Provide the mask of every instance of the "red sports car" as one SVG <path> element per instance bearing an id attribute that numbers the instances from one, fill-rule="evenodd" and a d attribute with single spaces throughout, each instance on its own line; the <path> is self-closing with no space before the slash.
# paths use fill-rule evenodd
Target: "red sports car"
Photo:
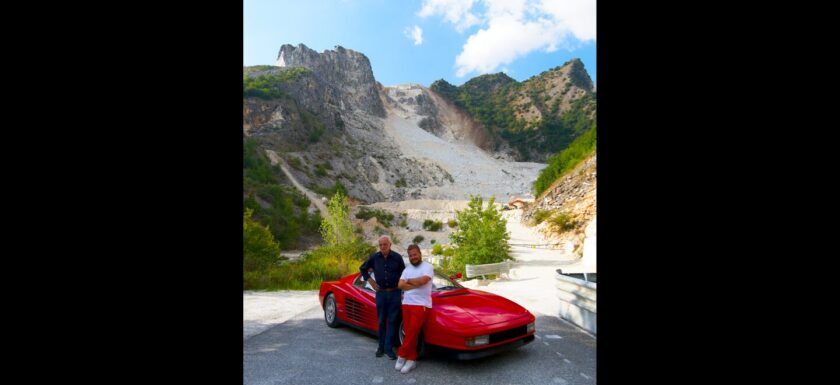
<path id="1" fill-rule="evenodd" d="M 491 293 L 465 288 L 453 280 L 436 273 L 432 281 L 433 285 L 432 299 L 433 307 L 427 319 L 418 342 L 418 352 L 422 355 L 432 351 L 450 354 L 459 359 L 479 358 L 524 345 L 533 341 L 535 332 L 535 316 L 523 307 L 503 297 Z M 327 326 L 334 327 L 343 324 L 376 335 L 378 330 L 375 300 L 375 293 L 367 282 L 363 281 L 360 273 L 355 273 L 334 281 L 321 283 L 319 296 Z M 404 334 L 401 321 L 400 328 L 395 346 L 402 342 Z"/>

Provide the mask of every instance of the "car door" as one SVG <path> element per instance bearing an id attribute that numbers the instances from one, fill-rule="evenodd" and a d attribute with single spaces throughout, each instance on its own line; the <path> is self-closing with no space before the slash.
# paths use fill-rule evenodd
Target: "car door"
<path id="1" fill-rule="evenodd" d="M 378 323 L 376 311 L 375 292 L 369 284 L 364 281 L 361 274 L 353 281 L 353 295 L 345 297 L 345 310 L 348 320 L 352 323 L 361 327 L 374 331 L 378 331 Z M 374 275 L 370 274 L 372 280 Z"/>

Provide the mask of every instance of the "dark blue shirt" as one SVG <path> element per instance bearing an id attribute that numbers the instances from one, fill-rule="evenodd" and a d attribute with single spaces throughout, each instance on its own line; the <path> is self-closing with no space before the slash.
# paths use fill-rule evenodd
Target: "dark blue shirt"
<path id="1" fill-rule="evenodd" d="M 379 250 L 368 257 L 368 258 L 360 267 L 361 274 L 366 281 L 369 277 L 368 268 L 372 267 L 375 275 L 375 280 L 380 289 L 396 288 L 400 277 L 405 267 L 402 256 L 391 249 L 386 259 Z"/>

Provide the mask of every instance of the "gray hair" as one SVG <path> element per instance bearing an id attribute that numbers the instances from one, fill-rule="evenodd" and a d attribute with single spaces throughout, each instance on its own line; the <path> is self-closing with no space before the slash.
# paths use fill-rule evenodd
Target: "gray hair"
<path id="1" fill-rule="evenodd" d="M 389 237 L 385 235 L 384 235 L 379 238 L 379 241 L 382 241 L 383 239 L 387 240 L 389 245 L 393 243 L 392 242 L 390 238 L 391 237 Z"/>

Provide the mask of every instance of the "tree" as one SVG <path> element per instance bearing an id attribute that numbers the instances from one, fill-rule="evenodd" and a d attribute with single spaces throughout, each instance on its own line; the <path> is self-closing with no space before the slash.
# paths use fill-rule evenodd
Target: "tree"
<path id="1" fill-rule="evenodd" d="M 501 214 L 495 207 L 495 197 L 491 196 L 487 202 L 487 208 L 483 209 L 483 200 L 481 196 L 471 196 L 468 208 L 462 211 L 456 211 L 456 219 L 460 228 L 449 236 L 452 243 L 453 257 L 443 266 L 446 271 L 463 271 L 466 264 L 482 264 L 495 263 L 513 259 L 509 254 L 510 248 L 508 241 L 510 236 L 506 228 L 506 220 L 502 218 Z"/>
<path id="2" fill-rule="evenodd" d="M 349 211 L 346 197 L 341 191 L 337 191 L 328 203 L 328 209 L 329 215 L 322 219 L 320 230 L 323 238 L 328 246 L 336 246 L 354 243 L 356 238 L 353 232 L 353 228 L 352 223 L 349 218 Z"/>
<path id="3" fill-rule="evenodd" d="M 247 272 L 263 270 L 267 268 L 278 259 L 280 250 L 279 244 L 275 240 L 269 229 L 252 219 L 253 209 L 246 209 L 243 216 L 243 222 L 244 270 Z"/>

